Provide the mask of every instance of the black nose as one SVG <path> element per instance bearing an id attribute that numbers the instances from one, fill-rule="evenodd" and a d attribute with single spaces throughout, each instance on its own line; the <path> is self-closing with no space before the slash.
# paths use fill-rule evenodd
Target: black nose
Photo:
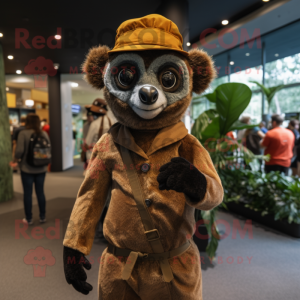
<path id="1" fill-rule="evenodd" d="M 149 105 L 153 104 L 157 101 L 158 97 L 158 93 L 157 89 L 152 86 L 143 86 L 139 91 L 139 97 L 142 103 Z"/>

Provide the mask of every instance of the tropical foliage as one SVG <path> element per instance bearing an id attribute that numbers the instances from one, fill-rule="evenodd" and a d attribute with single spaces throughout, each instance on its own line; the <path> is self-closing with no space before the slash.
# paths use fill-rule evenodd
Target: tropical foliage
<path id="1" fill-rule="evenodd" d="M 261 212 L 262 215 L 273 215 L 276 220 L 288 220 L 289 223 L 295 223 L 300 224 L 300 179 L 286 176 L 277 172 L 273 172 L 266 174 L 256 171 L 239 168 L 228 168 L 220 170 L 219 174 L 222 180 L 225 194 L 224 199 L 225 202 L 234 201 L 242 203 L 247 207 L 256 211 Z"/>
<path id="2" fill-rule="evenodd" d="M 218 172 L 227 165 L 228 161 L 236 160 L 235 153 L 238 153 L 240 159 L 247 162 L 252 161 L 255 157 L 252 152 L 248 150 L 236 141 L 231 140 L 226 134 L 231 131 L 254 127 L 256 125 L 248 125 L 240 122 L 239 118 L 248 105 L 252 96 L 252 92 L 247 85 L 239 83 L 225 83 L 217 87 L 213 93 L 207 94 L 201 97 L 206 97 L 209 101 L 216 104 L 216 109 L 210 109 L 202 113 L 196 120 L 191 132 L 204 146 L 210 154 L 213 162 Z M 207 247 L 206 252 L 210 257 L 214 257 L 218 244 L 218 235 L 212 235 L 213 229 L 218 233 L 217 229 L 215 225 L 216 208 L 210 211 L 201 211 L 201 215 L 197 210 L 195 216 L 196 221 L 203 218 L 210 237 L 210 241 Z"/>
<path id="3" fill-rule="evenodd" d="M 259 86 L 265 95 L 268 103 L 268 112 L 270 115 L 271 111 L 271 107 L 272 101 L 276 93 L 283 89 L 286 86 L 282 84 L 280 85 L 271 87 L 267 87 L 264 85 L 256 81 L 249 81 L 253 83 L 254 83 Z"/>

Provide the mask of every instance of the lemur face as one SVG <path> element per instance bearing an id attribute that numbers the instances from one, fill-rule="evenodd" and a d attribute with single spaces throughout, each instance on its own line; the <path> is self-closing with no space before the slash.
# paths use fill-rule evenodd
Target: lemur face
<path id="1" fill-rule="evenodd" d="M 198 50 L 191 50 L 187 57 L 175 51 L 165 50 L 152 50 L 125 52 L 119 52 L 108 55 L 109 48 L 105 46 L 101 46 L 91 49 L 83 65 L 83 69 L 86 73 L 85 78 L 94 87 L 100 89 L 104 88 L 104 95 L 107 102 L 112 111 L 119 122 L 124 125 L 131 128 L 145 130 L 158 129 L 175 124 L 180 121 L 191 101 L 193 92 L 200 93 L 204 91 L 215 76 L 215 71 L 212 60 L 205 52 Z"/>
<path id="2" fill-rule="evenodd" d="M 186 63 L 178 57 L 170 54 L 166 54 L 158 57 L 151 62 L 150 66 L 146 67 L 143 59 L 140 55 L 133 53 L 124 53 L 119 55 L 107 64 L 104 79 L 104 84 L 107 88 L 109 92 L 122 101 L 128 104 L 137 115 L 144 119 L 153 119 L 162 112 L 165 108 L 186 97 L 189 92 L 189 75 Z"/>

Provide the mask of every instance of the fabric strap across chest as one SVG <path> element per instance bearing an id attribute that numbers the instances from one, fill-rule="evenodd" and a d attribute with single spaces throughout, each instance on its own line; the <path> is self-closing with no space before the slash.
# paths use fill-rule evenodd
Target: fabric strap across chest
<path id="1" fill-rule="evenodd" d="M 142 188 L 140 184 L 138 176 L 134 168 L 129 168 L 133 163 L 128 149 L 120 145 L 123 162 L 126 166 L 126 170 L 129 182 L 131 186 L 133 195 L 144 227 L 146 237 L 151 246 L 154 253 L 164 253 L 164 251 L 160 238 L 159 232 L 154 226 L 151 216 L 146 206 L 144 199 Z M 163 274 L 164 282 L 170 282 L 174 278 L 168 259 L 159 260 L 161 269 Z M 130 276 L 133 268 L 135 263 L 126 263 L 123 271 L 122 278 L 126 281 Z M 133 250 L 132 254 L 128 257 L 135 262 L 136 262 L 138 255 Z"/>

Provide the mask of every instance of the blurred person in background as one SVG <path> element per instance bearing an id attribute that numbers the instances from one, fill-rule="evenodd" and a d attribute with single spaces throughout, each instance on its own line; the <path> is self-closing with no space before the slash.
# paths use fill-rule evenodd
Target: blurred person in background
<path id="1" fill-rule="evenodd" d="M 290 167 L 292 170 L 292 175 L 294 176 L 298 175 L 298 161 L 297 148 L 300 146 L 298 146 L 300 134 L 299 133 L 299 121 L 297 120 L 291 120 L 287 128 L 288 129 L 292 131 L 295 137 L 295 144 L 293 152 L 294 152 L 294 155 L 292 159 Z"/>
<path id="2" fill-rule="evenodd" d="M 85 107 L 87 111 L 87 120 L 84 125 L 83 128 L 83 139 L 81 155 L 81 161 L 84 162 L 84 169 L 83 176 L 85 176 L 86 170 L 88 165 L 87 154 L 87 150 L 89 149 L 89 145 L 86 142 L 86 140 L 90 126 L 94 120 L 95 120 L 102 114 L 91 111 L 91 109 L 92 105 L 86 105 Z"/>
<path id="3" fill-rule="evenodd" d="M 104 99 L 97 98 L 93 103 L 90 109 L 91 112 L 99 114 L 99 117 L 91 123 L 87 136 L 86 140 L 86 144 L 89 146 L 89 150 L 87 150 L 87 161 L 89 161 L 92 153 L 93 147 L 101 137 L 104 134 L 109 130 L 112 125 L 112 121 L 107 115 L 108 110 L 107 103 Z M 105 239 L 103 233 L 103 225 L 104 221 L 108 208 L 110 200 L 111 194 L 111 189 L 108 193 L 105 206 L 103 209 L 99 222 L 96 228 L 95 239 L 103 242 Z"/>
<path id="4" fill-rule="evenodd" d="M 85 107 L 87 111 L 87 119 L 83 126 L 83 140 L 85 141 L 86 138 L 88 133 L 89 128 L 91 124 L 97 117 L 96 115 L 95 115 L 90 111 L 91 105 L 86 105 Z"/>
<path id="5" fill-rule="evenodd" d="M 247 129 L 241 129 L 243 130 L 239 130 L 237 134 L 237 141 L 240 141 L 245 147 L 246 145 L 245 134 L 246 130 Z M 240 120 L 240 122 L 245 124 L 250 125 L 251 123 L 251 118 L 248 116 L 243 116 Z"/>
<path id="6" fill-rule="evenodd" d="M 25 129 L 26 119 L 25 115 L 24 117 L 23 115 L 20 120 L 20 126 L 18 127 L 14 127 L 13 130 L 13 141 L 15 141 L 16 143 L 19 134 L 21 131 Z"/>
<path id="7" fill-rule="evenodd" d="M 45 176 L 47 171 L 47 167 L 48 163 L 46 165 L 37 167 L 33 166 L 29 163 L 29 155 L 31 154 L 30 147 L 34 136 L 41 137 L 42 141 L 46 142 L 50 145 L 49 137 L 47 133 L 41 130 L 40 125 L 40 120 L 37 114 L 28 114 L 26 120 L 25 129 L 20 132 L 18 136 L 17 144 L 15 152 L 15 159 L 18 159 L 21 172 L 21 176 L 24 193 L 24 201 L 25 217 L 22 222 L 29 224 L 33 224 L 32 213 L 32 197 L 33 183 L 35 186 L 35 190 L 38 201 L 39 208 L 40 214 L 40 222 L 42 223 L 46 221 L 46 205 L 44 191 L 44 186 Z"/>
<path id="8" fill-rule="evenodd" d="M 41 123 L 41 127 L 43 131 L 45 131 L 48 135 L 49 137 L 50 135 L 50 126 L 47 121 L 48 120 L 44 118 Z"/>
<path id="9" fill-rule="evenodd" d="M 244 136 L 246 140 L 246 147 L 256 155 L 258 155 L 262 154 L 262 151 L 260 146 L 260 142 L 265 136 L 260 127 L 256 126 L 256 127 L 249 129 L 246 130 Z"/>
<path id="10" fill-rule="evenodd" d="M 287 128 L 288 129 L 292 131 L 295 136 L 295 139 L 298 140 L 299 136 L 300 138 L 299 129 L 299 121 L 297 120 L 290 120 L 289 124 Z"/>
<path id="11" fill-rule="evenodd" d="M 77 135 L 77 131 L 76 124 L 73 120 L 72 125 L 72 143 L 73 157 L 75 154 L 76 141 Z"/>
<path id="12" fill-rule="evenodd" d="M 299 178 L 300 176 L 300 136 L 299 139 L 297 141 L 296 146 L 297 162 L 297 174 Z"/>
<path id="13" fill-rule="evenodd" d="M 282 172 L 286 175 L 288 175 L 288 171 L 290 166 L 293 155 L 293 150 L 295 142 L 295 138 L 294 135 L 291 131 L 280 126 L 284 122 L 283 118 L 279 115 L 276 114 L 272 116 L 272 128 L 266 134 L 264 138 L 260 143 L 263 148 L 265 148 L 264 153 L 265 155 L 270 154 L 271 158 L 269 162 L 265 161 L 265 172 L 269 173 L 272 171 L 277 171 Z"/>
<path id="14" fill-rule="evenodd" d="M 92 122 L 89 128 L 87 136 L 85 141 L 88 147 L 87 154 L 86 152 L 87 157 L 87 161 L 89 161 L 92 153 L 93 147 L 101 137 L 104 133 L 108 132 L 108 131 L 112 125 L 112 123 L 110 119 L 107 115 L 108 110 L 106 101 L 103 99 L 97 98 L 99 99 L 94 100 L 94 101 L 90 109 L 91 112 L 100 115 L 97 119 Z"/>
<path id="15" fill-rule="evenodd" d="M 261 155 L 263 151 L 262 151 L 260 143 L 261 141 L 265 136 L 260 127 L 256 126 L 256 127 L 249 129 L 247 129 L 244 135 L 244 137 L 246 141 L 246 148 L 250 150 L 253 154 L 257 155 Z M 258 159 L 259 166 L 259 170 L 262 171 L 261 168 L 263 161 L 262 159 Z"/>
<path id="16" fill-rule="evenodd" d="M 266 123 L 263 121 L 261 121 L 259 125 L 259 127 L 262 133 L 266 134 L 268 131 L 268 129 L 266 127 Z"/>

